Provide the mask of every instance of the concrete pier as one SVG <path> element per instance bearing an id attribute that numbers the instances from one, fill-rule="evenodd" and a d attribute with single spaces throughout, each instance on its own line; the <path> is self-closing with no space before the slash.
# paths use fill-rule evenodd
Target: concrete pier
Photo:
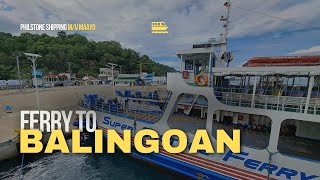
<path id="1" fill-rule="evenodd" d="M 37 110 L 35 95 L 34 89 L 24 89 L 21 94 L 18 90 L 13 90 L 9 91 L 5 90 L 0 90 L 0 156 L 0 160 L 7 159 L 17 154 L 18 150 L 16 148 L 16 144 L 20 142 L 14 139 L 18 134 L 14 129 L 20 129 L 20 110 Z M 111 85 L 89 85 L 87 86 L 80 86 L 58 87 L 43 89 L 39 89 L 40 103 L 41 110 L 49 110 L 47 111 L 55 110 L 74 111 L 78 110 L 77 103 L 80 97 L 83 97 L 83 94 L 91 94 L 95 93 L 109 98 L 113 95 Z M 123 87 L 115 87 L 120 90 L 129 89 L 151 91 L 162 89 L 166 89 L 165 85 L 160 86 L 145 86 Z M 3 108 L 8 105 L 12 107 L 12 113 L 7 113 Z"/>

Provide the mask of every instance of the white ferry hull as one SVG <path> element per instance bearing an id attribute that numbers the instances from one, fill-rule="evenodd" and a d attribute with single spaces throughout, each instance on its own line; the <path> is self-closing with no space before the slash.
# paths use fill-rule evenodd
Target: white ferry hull
<path id="1" fill-rule="evenodd" d="M 246 146 L 241 146 L 241 153 L 234 154 L 227 150 L 222 154 L 207 154 L 203 153 L 191 154 L 187 152 L 194 135 L 191 133 L 187 133 L 189 144 L 185 152 L 178 154 L 169 154 L 160 146 L 160 153 L 144 154 L 132 151 L 132 155 L 144 160 L 157 164 L 177 172 L 194 178 L 205 179 L 243 179 L 247 180 L 256 179 L 301 179 L 305 180 L 312 179 L 320 179 L 319 162 L 286 155 L 280 153 L 275 149 L 278 139 L 278 135 L 271 132 L 269 146 L 262 150 L 257 149 Z M 168 74 L 168 90 L 172 91 L 171 97 L 167 104 L 165 111 L 159 121 L 154 123 L 130 118 L 124 115 L 121 116 L 106 112 L 102 110 L 97 110 L 97 120 L 98 128 L 104 130 L 105 136 L 108 129 L 114 129 L 121 135 L 126 128 L 132 130 L 132 137 L 138 131 L 146 128 L 155 130 L 161 136 L 166 131 L 171 129 L 168 124 L 168 120 L 172 112 L 175 108 L 176 102 L 181 93 L 199 94 L 208 97 L 208 116 L 206 124 L 206 128 L 208 134 L 212 134 L 212 127 L 213 123 L 212 114 L 217 110 L 227 110 L 237 112 L 265 115 L 269 117 L 273 120 L 272 125 L 272 131 L 277 131 L 276 127 L 280 127 L 281 119 L 289 118 L 308 119 L 316 118 L 319 116 L 285 112 L 275 111 L 229 106 L 224 104 L 217 100 L 211 88 L 204 87 L 202 88 L 189 86 L 184 82 L 179 74 Z M 210 137 L 215 150 L 216 141 L 211 135 Z"/>
<path id="2" fill-rule="evenodd" d="M 132 155 L 142 159 L 194 178 L 207 179 L 268 179 L 269 153 L 265 150 L 258 151 L 247 147 L 242 147 L 240 154 L 233 154 L 229 151 L 223 154 L 190 154 L 186 152 L 178 154 L 172 154 L 168 153 L 160 146 L 160 153 L 144 154 L 136 152 L 132 152 Z M 274 169 L 272 174 L 269 174 L 270 179 L 317 179 L 319 178 L 316 171 L 312 172 L 310 167 L 315 167 L 317 169 L 312 162 L 309 163 L 306 161 L 307 166 L 297 167 L 296 165 L 301 163 L 298 159 L 288 158 L 284 157 L 280 155 L 274 155 L 271 165 Z M 137 121 L 134 129 L 134 120 L 124 118 L 101 112 L 97 112 L 97 118 L 98 128 L 103 130 L 105 135 L 107 136 L 107 129 L 115 129 L 121 136 L 124 129 L 130 129 L 136 131 L 147 128 L 153 129 L 162 135 L 170 127 L 164 128 L 159 124 L 148 124 Z M 192 139 L 193 134 L 188 134 L 188 139 Z"/>

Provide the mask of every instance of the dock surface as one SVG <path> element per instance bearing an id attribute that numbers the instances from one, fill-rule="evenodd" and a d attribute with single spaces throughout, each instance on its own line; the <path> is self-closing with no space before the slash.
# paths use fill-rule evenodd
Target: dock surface
<path id="1" fill-rule="evenodd" d="M 20 110 L 37 110 L 35 91 L 34 89 L 23 89 L 21 94 L 19 90 L 0 90 L 0 143 L 12 139 L 17 136 L 15 129 L 20 129 Z M 72 111 L 78 110 L 77 103 L 79 98 L 83 97 L 83 94 L 98 94 L 104 96 L 105 98 L 109 98 L 113 96 L 112 90 L 112 86 L 108 85 L 89 85 L 85 86 L 79 86 L 57 87 L 43 89 L 39 89 L 40 104 L 41 110 L 62 110 L 67 111 L 74 110 Z M 138 90 L 152 91 L 157 90 L 165 90 L 167 85 L 162 85 L 160 86 L 143 86 L 121 87 L 117 87 L 114 89 L 121 90 L 127 89 Z M 4 107 L 8 105 L 12 107 L 12 113 L 5 112 Z"/>

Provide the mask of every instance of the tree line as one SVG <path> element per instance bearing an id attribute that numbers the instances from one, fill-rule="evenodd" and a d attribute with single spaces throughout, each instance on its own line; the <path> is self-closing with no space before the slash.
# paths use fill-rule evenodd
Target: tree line
<path id="1" fill-rule="evenodd" d="M 175 71 L 174 68 L 155 62 L 146 55 L 143 55 L 129 48 L 123 48 L 119 42 L 113 41 L 100 41 L 88 40 L 85 36 L 78 34 L 67 34 L 61 30 L 56 36 L 50 36 L 46 34 L 41 34 L 22 33 L 18 36 L 15 36 L 9 33 L 0 32 L 0 79 L 6 80 L 18 78 L 17 71 L 16 55 L 19 55 L 21 76 L 23 78 L 31 78 L 31 62 L 24 56 L 22 52 L 28 52 L 42 55 L 42 58 L 37 59 L 37 69 L 42 69 L 43 74 L 55 74 L 68 71 L 68 66 L 67 62 L 70 62 L 71 68 L 71 72 L 76 73 L 76 77 L 80 78 L 86 75 L 97 76 L 99 73 L 99 68 L 106 67 L 107 63 L 115 63 L 121 66 L 122 73 L 140 73 L 140 63 L 143 63 L 143 71 L 149 73 L 153 72 L 157 75 L 166 75 L 166 73 Z"/>

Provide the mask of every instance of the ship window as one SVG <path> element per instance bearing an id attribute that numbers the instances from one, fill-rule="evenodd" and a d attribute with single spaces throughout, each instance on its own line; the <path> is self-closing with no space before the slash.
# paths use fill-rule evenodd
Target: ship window
<path id="1" fill-rule="evenodd" d="M 178 98 L 173 111 L 168 120 L 168 124 L 170 128 L 174 128 L 183 130 L 184 132 L 195 133 L 197 129 L 206 129 L 206 123 L 208 107 L 208 101 L 206 97 L 201 95 L 192 94 L 188 94 L 182 93 Z"/>
<path id="2" fill-rule="evenodd" d="M 320 123 L 318 122 L 304 121 L 300 120 L 288 119 L 283 121 L 281 125 L 279 140 L 278 145 L 278 151 L 283 154 L 307 159 L 320 161 Z"/>
<path id="3" fill-rule="evenodd" d="M 165 23 L 161 23 L 162 26 L 165 26 Z"/>
<path id="4" fill-rule="evenodd" d="M 185 70 L 193 70 L 193 61 L 191 60 L 186 60 L 185 63 Z"/>
<path id="5" fill-rule="evenodd" d="M 233 129 L 240 129 L 241 136 L 241 146 L 245 146 L 250 147 L 257 149 L 266 149 L 269 143 L 270 134 L 271 128 L 271 120 L 269 117 L 260 115 L 242 113 L 227 111 L 217 110 L 213 116 L 213 123 L 212 136 L 216 139 L 216 129 L 222 129 L 226 131 L 231 138 Z"/>

